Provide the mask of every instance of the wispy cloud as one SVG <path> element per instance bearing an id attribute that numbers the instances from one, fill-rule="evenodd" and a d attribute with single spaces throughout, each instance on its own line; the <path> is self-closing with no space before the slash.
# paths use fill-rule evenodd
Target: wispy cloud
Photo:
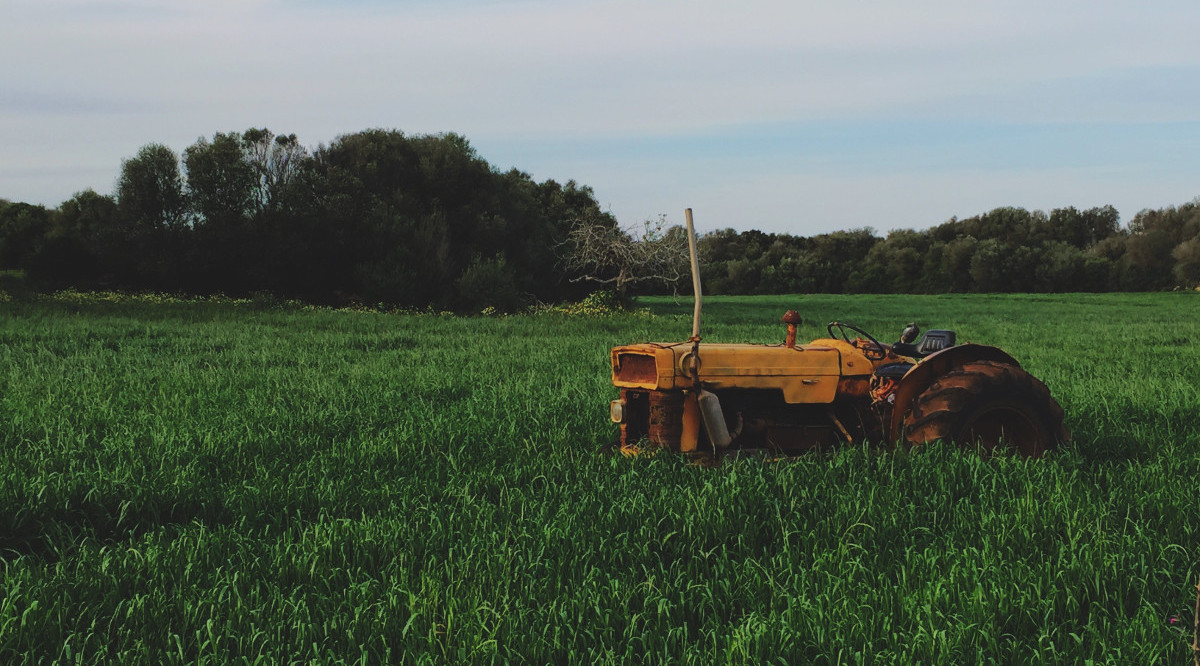
<path id="1" fill-rule="evenodd" d="M 112 164 L 104 182 L 68 182 L 69 175 L 0 180 L 0 197 L 55 203 L 86 186 L 107 192 L 122 159 L 152 140 L 183 148 L 201 134 L 265 125 L 315 143 L 367 127 L 394 127 L 410 132 L 457 131 L 469 137 L 495 164 L 527 169 L 539 177 L 583 180 L 624 217 L 646 217 L 661 212 L 643 193 L 648 187 L 674 198 L 674 208 L 698 204 L 719 182 L 732 200 L 759 198 L 735 226 L 768 228 L 788 210 L 805 209 L 812 228 L 831 228 L 868 215 L 870 183 L 930 182 L 929 187 L 899 186 L 886 207 L 905 227 L 983 208 L 997 197 L 988 182 L 1010 182 L 1016 195 L 1042 189 L 1047 178 L 1059 178 L 1060 205 L 1078 204 L 1098 165 L 1129 177 L 1103 185 L 1111 197 L 1154 205 L 1163 185 L 1138 173 L 1178 167 L 1193 184 L 1200 174 L 1171 155 L 1170 146 L 1190 146 L 1193 124 L 1200 120 L 1200 93 L 1190 84 L 1200 72 L 1200 46 L 1191 33 L 1200 20 L 1196 3 L 1055 2 L 756 2 L 595 0 L 569 3 L 539 0 L 451 3 L 221 1 L 202 3 L 47 0 L 11 4 L 0 34 L 0 162 L 6 165 Z M 820 177 L 845 179 L 788 202 L 787 193 L 763 198 L 763 183 L 793 183 Z M 1017 206 L 1044 199 L 1032 195 L 1005 201 Z M 1181 185 L 1175 203 L 1196 195 Z"/>

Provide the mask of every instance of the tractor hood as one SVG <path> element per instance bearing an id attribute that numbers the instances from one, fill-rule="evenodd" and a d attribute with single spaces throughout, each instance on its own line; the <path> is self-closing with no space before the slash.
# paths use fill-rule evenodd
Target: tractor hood
<path id="1" fill-rule="evenodd" d="M 839 340 L 823 339 L 807 345 L 708 344 L 698 344 L 698 372 L 700 382 L 710 390 L 734 388 L 745 389 L 778 389 L 788 403 L 814 403 L 831 402 L 837 394 L 838 383 L 842 376 L 869 375 L 874 365 L 852 346 Z M 674 343 L 645 343 L 616 347 L 611 350 L 612 382 L 616 387 L 652 390 L 671 390 L 690 389 L 694 386 L 693 370 L 696 366 L 692 342 Z"/>

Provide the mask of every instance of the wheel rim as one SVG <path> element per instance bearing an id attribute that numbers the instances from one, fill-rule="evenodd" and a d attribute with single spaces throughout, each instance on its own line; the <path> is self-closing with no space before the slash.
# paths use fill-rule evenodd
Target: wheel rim
<path id="1" fill-rule="evenodd" d="M 1038 457 L 1044 452 L 1042 429 L 1038 422 L 1022 406 L 1012 403 L 998 403 L 977 412 L 965 425 L 961 440 L 966 443 L 976 444 L 986 451 L 992 451 L 998 448 L 1009 448 L 1017 451 L 1026 456 Z"/>

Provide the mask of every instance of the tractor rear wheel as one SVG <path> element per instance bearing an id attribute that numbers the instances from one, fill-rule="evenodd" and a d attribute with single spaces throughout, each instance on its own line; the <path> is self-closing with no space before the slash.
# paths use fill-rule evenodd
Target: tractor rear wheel
<path id="1" fill-rule="evenodd" d="M 978 446 L 989 452 L 998 448 L 1012 449 L 1027 457 L 1039 457 L 1069 437 L 1062 424 L 1063 411 L 1043 383 L 1015 365 L 982 360 L 963 365 L 939 378 L 918 396 L 904 422 L 905 441 L 917 445 L 938 440 L 953 441 L 963 446 Z"/>

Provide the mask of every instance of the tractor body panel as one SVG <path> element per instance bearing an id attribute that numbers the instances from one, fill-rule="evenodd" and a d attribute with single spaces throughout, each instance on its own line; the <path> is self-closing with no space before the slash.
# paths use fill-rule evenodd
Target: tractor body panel
<path id="1" fill-rule="evenodd" d="M 730 389 L 778 390 L 787 404 L 816 404 L 833 402 L 838 395 L 839 384 L 844 377 L 869 376 L 874 367 L 853 345 L 837 340 L 826 339 L 794 347 L 746 344 L 698 344 L 700 361 L 696 367 L 693 345 L 689 343 L 646 343 L 616 347 L 611 351 L 612 382 L 615 387 L 659 391 L 692 389 L 697 380 L 711 391 L 718 392 Z"/>

